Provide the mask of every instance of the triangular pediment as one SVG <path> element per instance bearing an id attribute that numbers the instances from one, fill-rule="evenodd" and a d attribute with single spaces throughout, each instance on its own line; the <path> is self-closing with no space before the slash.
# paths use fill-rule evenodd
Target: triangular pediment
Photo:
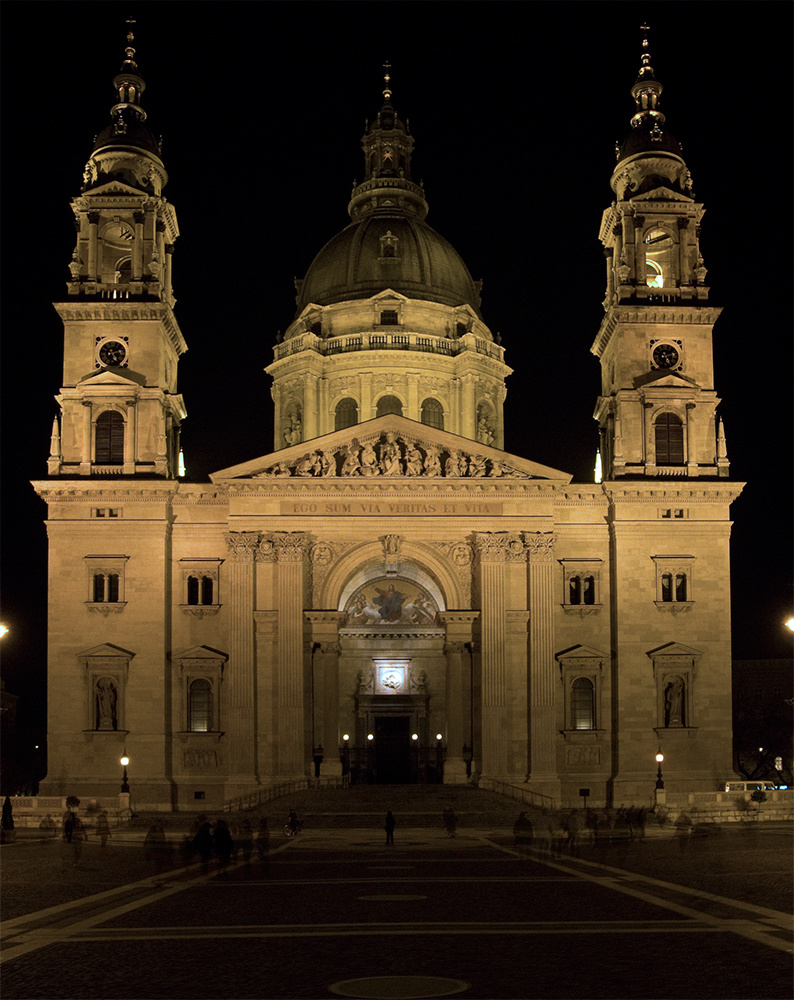
<path id="1" fill-rule="evenodd" d="M 673 371 L 652 370 L 634 379 L 634 388 L 647 387 L 659 388 L 670 387 L 675 387 L 700 388 L 695 380 L 681 372 Z"/>
<path id="2" fill-rule="evenodd" d="M 138 198 L 147 195 L 141 189 L 125 183 L 117 179 L 112 179 L 85 192 L 83 197 L 87 200 L 97 197 L 103 197 L 109 195 L 117 195 L 134 196 Z"/>
<path id="3" fill-rule="evenodd" d="M 103 643 L 84 650 L 77 654 L 78 658 L 85 659 L 116 657 L 120 660 L 128 660 L 134 657 L 135 653 L 109 643 Z"/>
<path id="4" fill-rule="evenodd" d="M 210 477 L 212 481 L 263 479 L 294 477 L 304 478 L 329 476 L 354 478 L 357 482 L 377 478 L 499 478 L 538 479 L 569 483 L 572 475 L 392 413 L 366 422 L 291 446 L 270 454 L 214 473 Z"/>
<path id="5" fill-rule="evenodd" d="M 654 659 L 664 656 L 668 656 L 694 658 L 698 658 L 702 656 L 702 651 L 693 648 L 679 642 L 671 642 L 646 652 L 646 654 L 649 658 Z"/>
<path id="6" fill-rule="evenodd" d="M 639 202 L 656 202 L 660 201 L 673 202 L 680 202 L 690 204 L 694 201 L 692 198 L 665 186 L 660 186 L 644 193 L 632 196 L 631 200 L 633 204 Z"/>
<path id="7" fill-rule="evenodd" d="M 228 661 L 228 654 L 205 645 L 196 645 L 170 654 L 171 660 L 175 662 L 188 660 L 193 661 L 205 661 L 208 663 L 217 663 L 219 660 Z"/>
<path id="8" fill-rule="evenodd" d="M 106 385 L 129 386 L 131 385 L 142 386 L 146 385 L 145 376 L 127 369 L 111 368 L 105 368 L 84 376 L 79 383 L 80 387 Z"/>
<path id="9" fill-rule="evenodd" d="M 608 661 L 611 659 L 610 654 L 601 651 L 589 646 L 578 644 L 554 655 L 558 661 L 565 661 L 581 659 L 585 658 L 590 659 L 596 659 Z"/>

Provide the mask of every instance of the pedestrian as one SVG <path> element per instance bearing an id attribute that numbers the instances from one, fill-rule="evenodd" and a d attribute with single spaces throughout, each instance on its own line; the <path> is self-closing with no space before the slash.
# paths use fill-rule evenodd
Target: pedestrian
<path id="1" fill-rule="evenodd" d="M 205 820 L 200 826 L 194 837 L 192 842 L 194 850 L 198 855 L 202 866 L 201 870 L 205 875 L 209 870 L 209 863 L 212 856 L 213 848 L 213 842 L 212 829 L 209 821 Z"/>
<path id="2" fill-rule="evenodd" d="M 107 844 L 107 840 L 111 835 L 109 824 L 107 811 L 102 811 L 97 819 L 96 828 L 96 833 L 100 840 L 102 848 L 105 848 Z"/>
<path id="3" fill-rule="evenodd" d="M 52 837 L 57 836 L 57 829 L 56 824 L 52 816 L 48 813 L 39 825 L 39 829 L 43 832 Z"/>
<path id="4" fill-rule="evenodd" d="M 85 828 L 77 815 L 72 811 L 64 826 L 64 839 L 66 844 L 70 846 L 66 850 L 71 853 L 73 867 L 78 867 L 79 861 L 81 856 L 83 843 L 85 839 Z"/>
<path id="5" fill-rule="evenodd" d="M 519 815 L 513 827 L 514 845 L 517 847 L 531 847 L 533 831 L 532 824 L 526 812 L 522 811 Z"/>
<path id="6" fill-rule="evenodd" d="M 567 819 L 568 845 L 569 850 L 572 857 L 579 857 L 581 854 L 581 849 L 583 829 L 583 819 L 578 809 L 572 809 Z"/>
<path id="7" fill-rule="evenodd" d="M 260 863 L 262 876 L 266 877 L 270 874 L 269 857 L 269 850 L 270 836 L 267 818 L 263 817 L 259 821 L 256 836 L 256 842 L 257 856 Z"/>
<path id="8" fill-rule="evenodd" d="M 232 853 L 234 849 L 234 842 L 227 824 L 224 820 L 220 819 L 216 822 L 212 840 L 214 852 L 218 858 L 218 865 L 220 873 L 224 877 L 228 877 L 226 869 L 230 862 Z"/>
<path id="9" fill-rule="evenodd" d="M 685 810 L 680 813 L 675 822 L 675 838 L 677 839 L 681 853 L 685 853 L 691 833 L 692 822 L 688 813 Z"/>
<path id="10" fill-rule="evenodd" d="M 390 809 L 386 815 L 385 821 L 386 845 L 394 845 L 394 839 L 393 837 L 396 821 Z"/>
<path id="11" fill-rule="evenodd" d="M 552 842 L 554 831 L 552 819 L 547 808 L 543 807 L 537 821 L 535 828 L 535 838 L 541 858 L 547 858 L 551 855 Z"/>
<path id="12" fill-rule="evenodd" d="M 250 867 L 253 845 L 253 831 L 250 821 L 246 818 L 240 823 L 237 840 L 235 846 L 241 850 L 243 860 L 246 865 Z"/>
<path id="13" fill-rule="evenodd" d="M 451 807 L 444 810 L 444 825 L 448 836 L 455 837 L 458 818 L 453 808 Z"/>

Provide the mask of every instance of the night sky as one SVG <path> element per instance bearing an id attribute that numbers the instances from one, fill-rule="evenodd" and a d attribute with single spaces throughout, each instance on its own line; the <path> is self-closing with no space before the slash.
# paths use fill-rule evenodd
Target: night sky
<path id="1" fill-rule="evenodd" d="M 294 284 L 326 241 L 346 226 L 351 183 L 364 175 L 359 137 L 382 103 L 382 63 L 391 61 L 393 104 L 416 138 L 412 179 L 425 182 L 430 224 L 454 245 L 483 287 L 483 316 L 493 332 L 500 332 L 509 366 L 505 449 L 591 482 L 598 436 L 592 413 L 600 387 L 599 362 L 589 351 L 604 312 L 605 266 L 598 234 L 602 212 L 610 204 L 615 142 L 626 137 L 633 105 L 629 92 L 640 64 L 640 23 L 651 23 L 651 51 L 670 131 L 681 141 L 698 199 L 706 205 L 701 241 L 713 303 L 725 307 L 714 334 L 716 381 L 733 479 L 749 484 L 733 509 L 734 656 L 747 659 L 790 655 L 791 636 L 781 625 L 792 609 L 792 4 L 779 2 L 685 3 L 231 2 L 45 3 L 8 0 L 2 4 L 2 353 L 3 619 L 11 631 L 4 641 L 3 678 L 20 702 L 22 728 L 44 721 L 46 644 L 46 511 L 28 481 L 45 477 L 55 396 L 61 384 L 62 328 L 51 302 L 64 298 L 74 237 L 70 199 L 78 193 L 93 138 L 107 123 L 129 15 L 137 19 L 135 44 L 151 129 L 164 137 L 163 158 L 171 179 L 164 192 L 176 209 L 181 232 L 174 258 L 175 313 L 190 349 L 180 362 L 180 386 L 188 412 L 182 437 L 190 480 L 272 451 L 270 380 L 264 373 L 276 336 L 294 317 Z"/>

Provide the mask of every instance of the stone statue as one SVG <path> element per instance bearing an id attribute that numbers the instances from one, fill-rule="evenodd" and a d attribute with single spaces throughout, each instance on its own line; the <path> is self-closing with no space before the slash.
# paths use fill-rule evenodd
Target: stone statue
<path id="1" fill-rule="evenodd" d="M 416 444 L 412 443 L 407 446 L 405 460 L 406 464 L 404 473 L 408 476 L 420 476 L 422 473 L 422 456 Z"/>
<path id="2" fill-rule="evenodd" d="M 667 685 L 665 689 L 665 725 L 669 727 L 683 726 L 683 701 L 684 685 L 683 680 L 679 677 L 674 677 Z"/>
<path id="3" fill-rule="evenodd" d="M 346 453 L 341 472 L 343 476 L 351 476 L 360 473 L 360 464 L 359 460 L 360 446 L 356 438 L 347 446 Z"/>
<path id="4" fill-rule="evenodd" d="M 424 475 L 430 477 L 436 477 L 441 476 L 441 465 L 438 448 L 432 445 L 428 447 L 426 456 L 423 467 Z"/>
<path id="5" fill-rule="evenodd" d="M 367 477 L 371 477 L 377 475 L 379 471 L 378 464 L 378 460 L 371 442 L 364 445 L 360 458 L 360 475 Z"/>
<path id="6" fill-rule="evenodd" d="M 386 434 L 386 442 L 381 448 L 381 454 L 380 467 L 383 475 L 401 475 L 400 458 L 400 450 L 393 433 L 390 432 Z"/>
<path id="7" fill-rule="evenodd" d="M 117 726 L 117 693 L 115 685 L 110 678 L 105 677 L 99 679 L 96 684 L 97 730 L 115 730 Z"/>
<path id="8" fill-rule="evenodd" d="M 468 476 L 477 478 L 486 476 L 486 460 L 482 455 L 470 456 L 469 463 Z"/>
<path id="9" fill-rule="evenodd" d="M 445 464 L 444 471 L 445 477 L 460 477 L 462 473 L 461 470 L 461 456 L 459 451 L 454 450 L 450 452 Z"/>

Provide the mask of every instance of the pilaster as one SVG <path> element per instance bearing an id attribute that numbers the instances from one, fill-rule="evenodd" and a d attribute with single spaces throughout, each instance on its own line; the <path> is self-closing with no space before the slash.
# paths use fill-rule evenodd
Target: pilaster
<path id="1" fill-rule="evenodd" d="M 527 533 L 525 537 L 528 553 L 530 619 L 529 624 L 529 677 L 530 695 L 529 770 L 527 778 L 534 788 L 558 799 L 560 786 L 556 764 L 556 736 L 553 611 L 554 553 L 556 537 L 553 533 Z"/>
<path id="2" fill-rule="evenodd" d="M 287 779 L 307 777 L 304 749 L 304 687 L 303 634 L 304 554 L 307 540 L 303 532 L 276 532 L 271 535 L 278 561 L 276 593 L 279 615 L 279 634 L 276 693 L 279 759 L 279 777 Z"/>
<path id="3" fill-rule="evenodd" d="M 226 536 L 229 558 L 229 613 L 230 623 L 229 646 L 229 684 L 230 756 L 229 775 L 231 782 L 256 782 L 255 747 L 256 734 L 254 633 L 254 561 L 260 535 L 255 532 L 229 532 Z"/>
<path id="4" fill-rule="evenodd" d="M 482 745 L 480 749 L 481 772 L 493 778 L 505 774 L 507 757 L 503 736 L 506 722 L 505 699 L 505 565 L 507 553 L 507 534 L 475 533 L 475 540 L 479 556 L 481 612 L 481 665 Z"/>
<path id="5" fill-rule="evenodd" d="M 452 784 L 464 783 L 468 780 L 463 752 L 463 746 L 470 738 L 464 715 L 464 692 L 471 683 L 467 660 L 471 655 L 472 637 L 472 625 L 478 616 L 477 612 L 441 612 L 440 619 L 446 629 L 447 638 L 444 648 L 446 659 L 446 732 L 447 754 L 444 769 L 444 782 Z"/>
<path id="6" fill-rule="evenodd" d="M 338 630 L 345 619 L 344 613 L 332 610 L 306 612 L 305 616 L 310 624 L 312 648 L 313 744 L 323 748 L 323 761 L 321 765 L 321 777 L 342 776 L 342 766 L 339 754 L 340 739 L 339 724 L 339 660 L 340 650 Z"/>

